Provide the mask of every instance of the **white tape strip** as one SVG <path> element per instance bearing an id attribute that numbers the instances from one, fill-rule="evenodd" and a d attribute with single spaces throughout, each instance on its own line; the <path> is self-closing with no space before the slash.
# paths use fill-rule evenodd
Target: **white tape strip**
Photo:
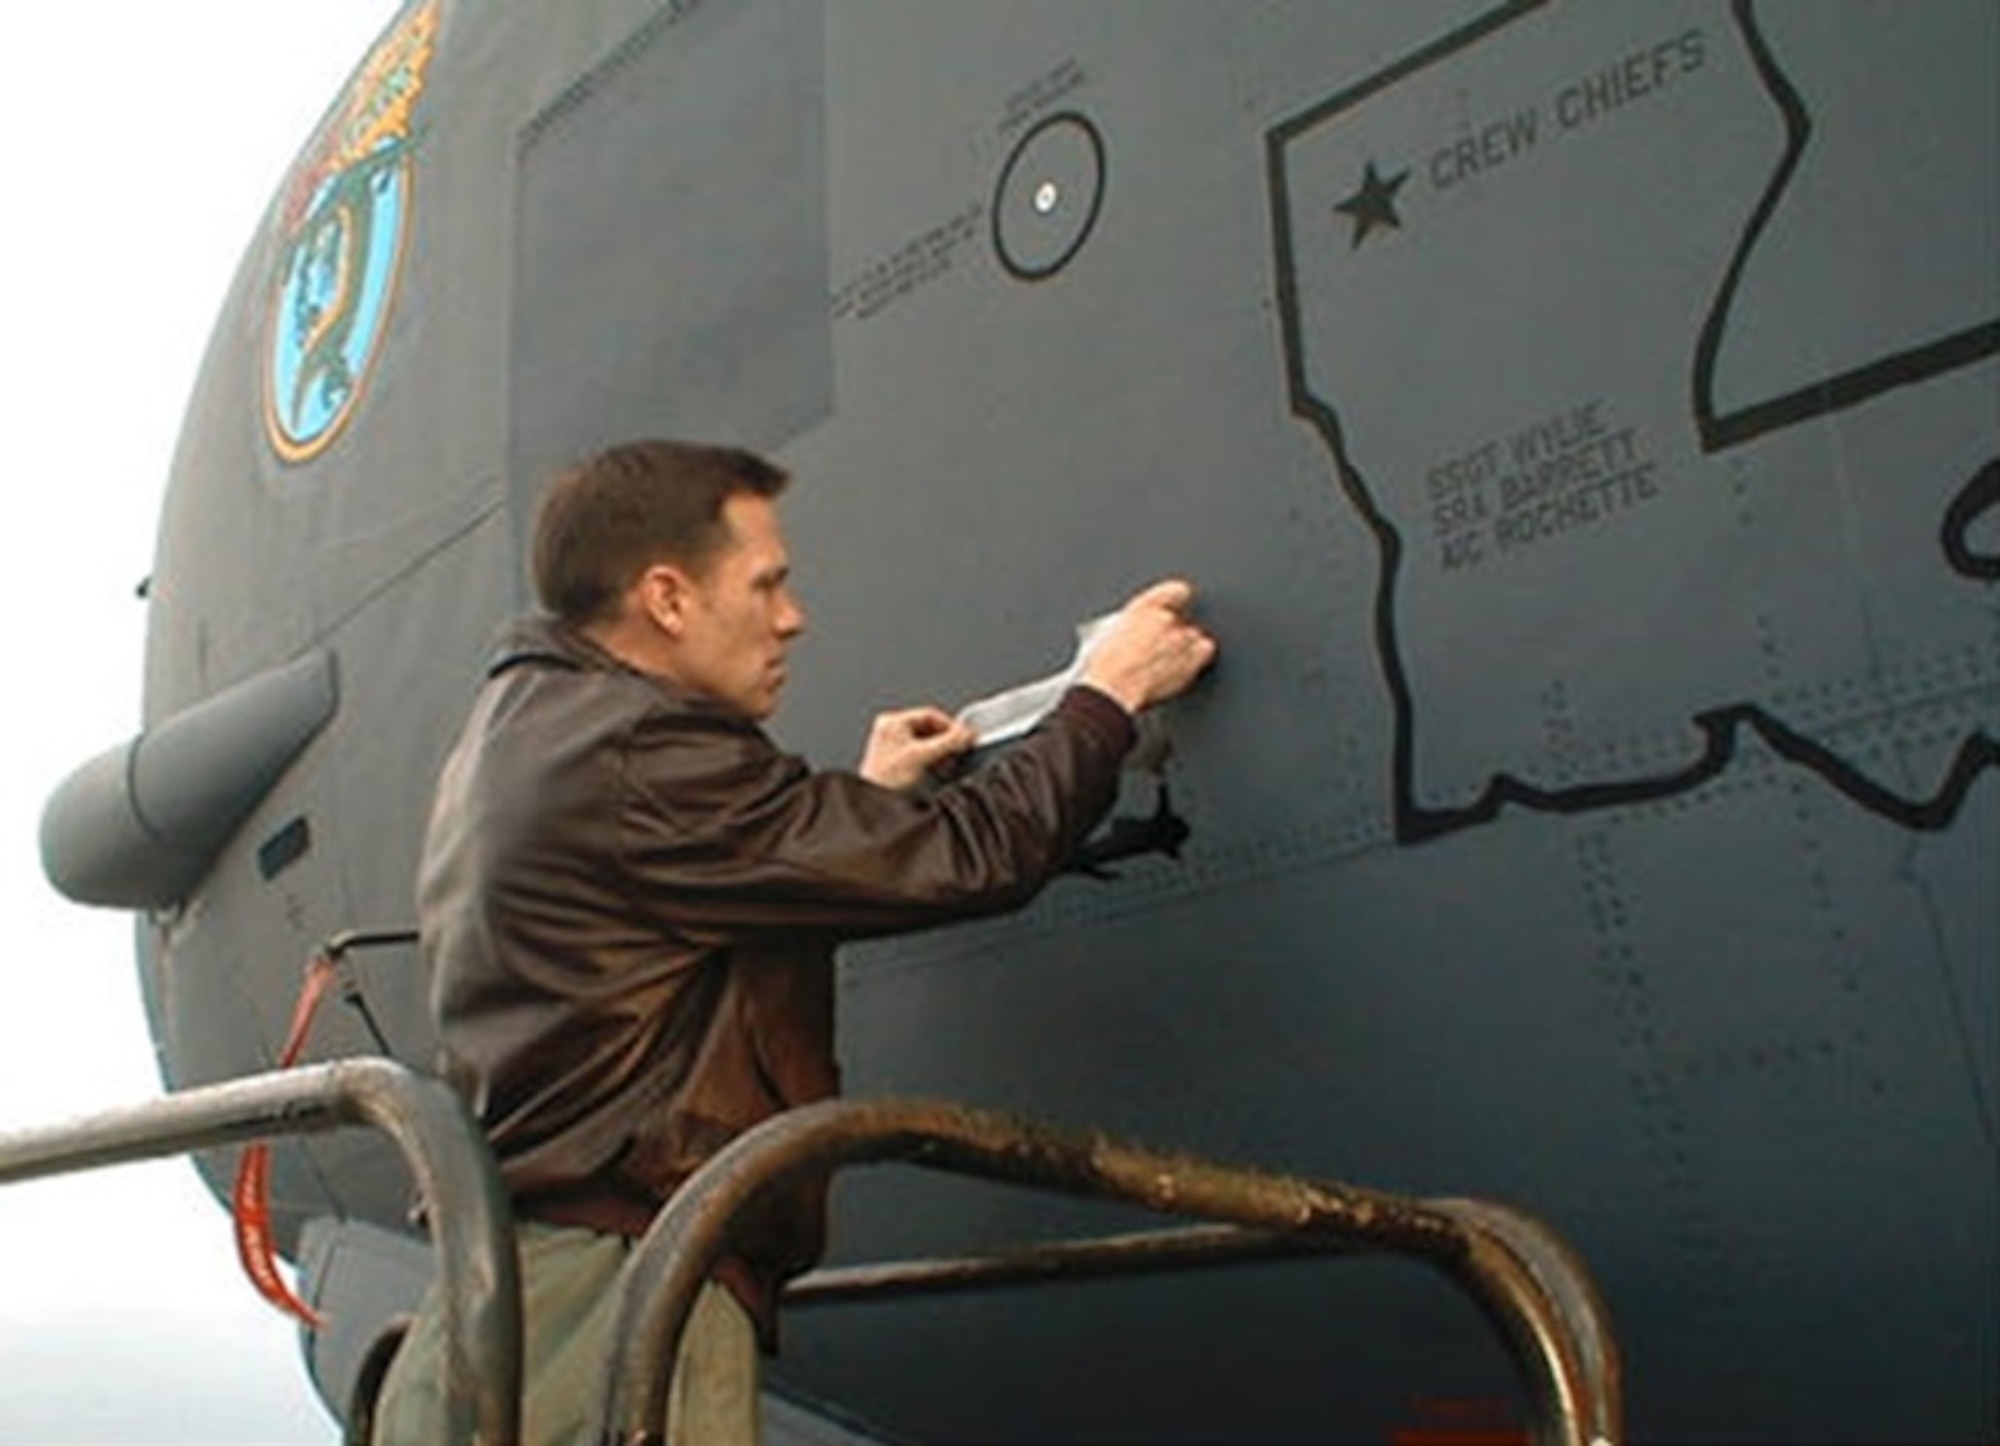
<path id="1" fill-rule="evenodd" d="M 1051 710 L 1081 674 L 1091 652 L 1101 635 L 1116 617 L 1115 611 L 1077 625 L 1077 647 L 1069 664 L 1057 673 L 977 700 L 960 711 L 957 719 L 973 729 L 981 747 L 1004 742 L 1027 733 Z"/>

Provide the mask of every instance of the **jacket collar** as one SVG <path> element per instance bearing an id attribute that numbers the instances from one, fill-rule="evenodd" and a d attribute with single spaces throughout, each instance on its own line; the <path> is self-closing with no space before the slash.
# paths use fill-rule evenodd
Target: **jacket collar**
<path id="1" fill-rule="evenodd" d="M 490 680 L 520 667 L 543 667 L 575 672 L 615 674 L 642 680 L 684 710 L 730 718 L 740 717 L 724 705 L 695 694 L 687 693 L 667 679 L 643 672 L 611 653 L 577 629 L 546 613 L 529 613 L 511 620 L 502 626 L 489 653 L 486 674 Z"/>
<path id="2" fill-rule="evenodd" d="M 555 666 L 571 670 L 609 671 L 625 670 L 624 665 L 575 630 L 546 614 L 528 614 L 511 620 L 502 627 L 489 654 L 487 671 L 489 678 L 523 665 Z"/>

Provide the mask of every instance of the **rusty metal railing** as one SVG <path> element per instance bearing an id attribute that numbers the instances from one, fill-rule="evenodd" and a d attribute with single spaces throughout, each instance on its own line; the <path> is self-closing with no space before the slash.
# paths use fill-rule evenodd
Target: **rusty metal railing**
<path id="1" fill-rule="evenodd" d="M 1415 1200 L 1334 1183 L 1271 1175 L 1148 1150 L 1096 1134 L 1074 1134 L 945 1103 L 891 1099 L 831 1101 L 779 1115 L 734 1141 L 676 1193 L 628 1261 L 620 1282 L 600 1441 L 606 1446 L 664 1446 L 664 1414 L 680 1339 L 701 1284 L 728 1247 L 734 1223 L 748 1205 L 790 1181 L 856 1164 L 894 1161 L 1149 1208 L 1162 1214 L 1221 1223 L 1231 1229 L 1178 1230 L 1046 1246 L 996 1259 L 864 1267 L 811 1276 L 788 1293 L 787 1302 L 899 1291 L 984 1288 L 1028 1280 L 1218 1263 L 1285 1252 L 1388 1253 L 1413 1257 L 1444 1270 L 1498 1325 L 1538 1407 L 1539 1438 L 1568 1446 L 1610 1446 L 1622 1436 L 1622 1378 L 1609 1318 L 1585 1266 L 1551 1228 L 1512 1207 L 1467 1199 Z"/>
<path id="2" fill-rule="evenodd" d="M 321 1132 L 343 1126 L 372 1126 L 396 1142 L 431 1210 L 444 1300 L 447 1443 L 518 1446 L 521 1383 L 521 1306 L 511 1212 L 490 1153 L 466 1107 L 449 1087 L 385 1059 L 354 1059 L 206 1085 L 56 1125 L 0 1133 L 0 1185 L 278 1136 Z"/>

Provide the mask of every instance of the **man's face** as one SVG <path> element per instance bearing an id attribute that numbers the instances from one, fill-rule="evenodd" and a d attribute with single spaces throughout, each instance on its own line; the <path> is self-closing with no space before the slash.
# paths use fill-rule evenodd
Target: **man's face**
<path id="1" fill-rule="evenodd" d="M 805 630 L 806 617 L 790 588 L 790 562 L 773 500 L 745 492 L 728 497 L 721 512 L 730 537 L 700 568 L 687 572 L 672 674 L 683 687 L 730 706 L 752 719 L 766 719 L 775 711 L 786 676 L 786 656 L 790 642 Z"/>

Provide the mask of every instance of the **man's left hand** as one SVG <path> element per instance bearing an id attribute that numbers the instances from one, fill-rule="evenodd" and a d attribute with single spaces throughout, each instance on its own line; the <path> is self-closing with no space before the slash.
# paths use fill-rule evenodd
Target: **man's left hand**
<path id="1" fill-rule="evenodd" d="M 907 790 L 922 782 L 936 767 L 970 750 L 977 739 L 973 731 L 940 707 L 926 706 L 880 713 L 873 722 L 859 769 L 862 778 L 892 789 Z"/>

